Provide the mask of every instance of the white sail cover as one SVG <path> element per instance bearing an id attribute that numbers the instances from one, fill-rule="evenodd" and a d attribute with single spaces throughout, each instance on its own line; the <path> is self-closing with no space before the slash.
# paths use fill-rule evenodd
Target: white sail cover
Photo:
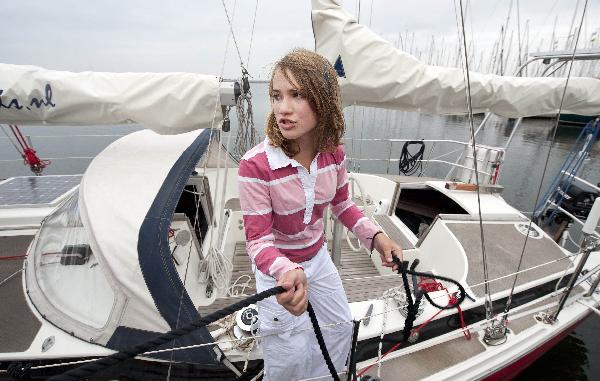
<path id="1" fill-rule="evenodd" d="M 65 125 L 85 125 L 138 123 L 161 134 L 173 134 L 191 131 L 195 129 L 217 127 L 222 120 L 219 95 L 219 78 L 215 76 L 187 73 L 145 73 L 71 72 L 46 70 L 40 67 L 8 64 L 0 64 L 0 123 L 27 124 L 47 123 Z"/>
<path id="2" fill-rule="evenodd" d="M 162 332 L 170 328 L 158 313 L 153 299 L 148 289 L 139 263 L 138 244 L 140 227 L 174 164 L 199 135 L 199 131 L 165 137 L 147 130 L 143 130 L 126 136 L 111 144 L 94 159 L 88 168 L 82 180 L 79 193 L 79 205 L 83 222 L 88 228 L 104 260 L 105 264 L 120 284 L 128 299 L 127 309 L 122 315 L 120 324 L 144 330 Z"/>
<path id="3" fill-rule="evenodd" d="M 316 47 L 316 51 L 335 64 L 339 74 L 345 74 L 339 80 L 345 105 L 353 104 L 409 110 L 435 114 L 459 114 L 468 112 L 467 108 L 465 75 L 461 69 L 425 65 L 413 56 L 395 48 L 392 44 L 377 35 L 366 27 L 357 23 L 354 16 L 344 10 L 336 0 L 312 0 L 312 18 Z M 554 78 L 508 77 L 470 72 L 470 78 L 473 113 L 490 112 L 507 117 L 520 117 L 558 113 L 566 78 Z M 569 81 L 561 112 L 585 115 L 600 115 L 600 80 L 592 78 L 572 78 Z"/>

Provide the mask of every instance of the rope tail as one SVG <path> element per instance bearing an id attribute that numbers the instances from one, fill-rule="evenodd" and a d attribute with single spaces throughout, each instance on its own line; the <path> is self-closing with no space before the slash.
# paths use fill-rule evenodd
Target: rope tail
<path id="1" fill-rule="evenodd" d="M 50 378 L 51 381 L 69 381 L 83 379 L 95 373 L 154 349 L 164 344 L 214 322 L 243 308 L 269 297 L 285 291 L 283 287 L 277 286 L 250 297 L 206 316 L 181 328 L 170 331 L 142 344 L 137 345 L 89 363 L 77 368 L 72 369 L 60 375 Z"/>

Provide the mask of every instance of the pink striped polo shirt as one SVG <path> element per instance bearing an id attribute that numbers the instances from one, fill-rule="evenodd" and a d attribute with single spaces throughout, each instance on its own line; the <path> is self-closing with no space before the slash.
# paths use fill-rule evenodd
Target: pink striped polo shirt
<path id="1" fill-rule="evenodd" d="M 344 151 L 341 145 L 332 153 L 318 153 L 312 162 L 309 171 L 298 162 L 285 154 L 281 148 L 271 146 L 266 139 L 245 154 L 240 163 L 238 172 L 240 201 L 244 222 L 247 252 L 251 260 L 260 271 L 277 279 L 288 270 L 301 267 L 298 263 L 308 260 L 315 256 L 324 243 L 323 212 L 330 203 L 332 213 L 349 229 L 356 235 L 365 247 L 370 248 L 373 236 L 379 229 L 372 221 L 365 217 L 349 197 L 348 184 Z"/>

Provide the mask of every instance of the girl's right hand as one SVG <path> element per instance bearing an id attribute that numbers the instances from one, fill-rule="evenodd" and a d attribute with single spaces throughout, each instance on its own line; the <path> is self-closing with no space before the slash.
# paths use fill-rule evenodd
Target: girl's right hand
<path id="1" fill-rule="evenodd" d="M 308 293 L 307 279 L 303 270 L 299 268 L 288 271 L 283 274 L 278 281 L 277 285 L 284 287 L 287 291 L 276 295 L 277 302 L 293 315 L 298 316 L 306 311 L 308 304 Z"/>

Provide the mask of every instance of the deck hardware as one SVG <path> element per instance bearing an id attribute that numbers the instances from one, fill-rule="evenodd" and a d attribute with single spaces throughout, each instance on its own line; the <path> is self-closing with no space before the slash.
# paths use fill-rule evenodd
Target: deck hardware
<path id="1" fill-rule="evenodd" d="M 401 287 L 395 287 L 390 289 L 389 289 L 383 293 L 383 298 L 391 298 L 396 303 L 399 308 L 398 310 L 402 316 L 406 318 L 408 315 L 408 303 L 406 295 L 403 291 Z M 418 309 L 415 317 L 419 316 L 423 313 L 426 299 L 420 299 Z"/>
<path id="2" fill-rule="evenodd" d="M 420 335 L 418 331 L 414 330 L 413 330 L 410 335 L 408 339 L 408 342 L 412 344 L 416 343 L 418 340 Z"/>
<path id="3" fill-rule="evenodd" d="M 565 305 L 566 301 L 570 294 L 587 260 L 592 252 L 598 250 L 600 247 L 600 240 L 595 235 L 587 234 L 584 239 L 582 246 L 582 256 L 578 263 L 577 267 L 571 276 L 567 287 L 567 291 L 563 295 L 559 303 L 559 306 L 555 313 L 550 319 L 556 320 L 559 314 Z M 599 202 L 595 203 L 600 206 Z"/>
<path id="4" fill-rule="evenodd" d="M 599 249 L 600 247 L 600 239 L 596 234 L 595 230 L 599 220 L 600 220 L 600 198 L 597 198 L 594 203 L 582 230 L 584 234 L 584 239 L 581 248 L 582 256 L 579 261 L 576 268 L 571 277 L 566 291 L 563 295 L 559 303 L 559 306 L 552 318 L 554 320 L 556 320 L 572 290 L 588 259 L 591 253 Z"/>
<path id="5" fill-rule="evenodd" d="M 538 239 L 542 239 L 543 237 L 541 233 L 535 228 L 533 224 L 523 223 L 517 223 L 519 224 L 515 224 L 516 229 L 522 234 L 529 237 L 530 238 Z"/>
<path id="6" fill-rule="evenodd" d="M 592 283 L 589 290 L 584 296 L 588 297 L 593 295 L 596 292 L 598 292 L 597 287 L 600 282 L 600 274 L 599 272 L 596 276 L 596 277 Z"/>
<path id="7" fill-rule="evenodd" d="M 41 350 L 43 351 L 41 352 L 45 352 L 52 347 L 55 343 L 55 336 L 52 335 L 52 336 L 47 337 L 42 344 Z"/>
<path id="8" fill-rule="evenodd" d="M 496 321 L 493 321 L 491 326 L 486 327 L 484 336 L 483 340 L 487 345 L 491 346 L 495 346 L 503 344 L 507 341 L 507 330 L 506 326 L 502 323 L 496 323 Z"/>
<path id="9" fill-rule="evenodd" d="M 543 311 L 535 315 L 534 316 L 535 320 L 541 323 L 552 325 L 559 320 L 555 320 L 551 318 L 553 317 L 548 313 Z"/>

